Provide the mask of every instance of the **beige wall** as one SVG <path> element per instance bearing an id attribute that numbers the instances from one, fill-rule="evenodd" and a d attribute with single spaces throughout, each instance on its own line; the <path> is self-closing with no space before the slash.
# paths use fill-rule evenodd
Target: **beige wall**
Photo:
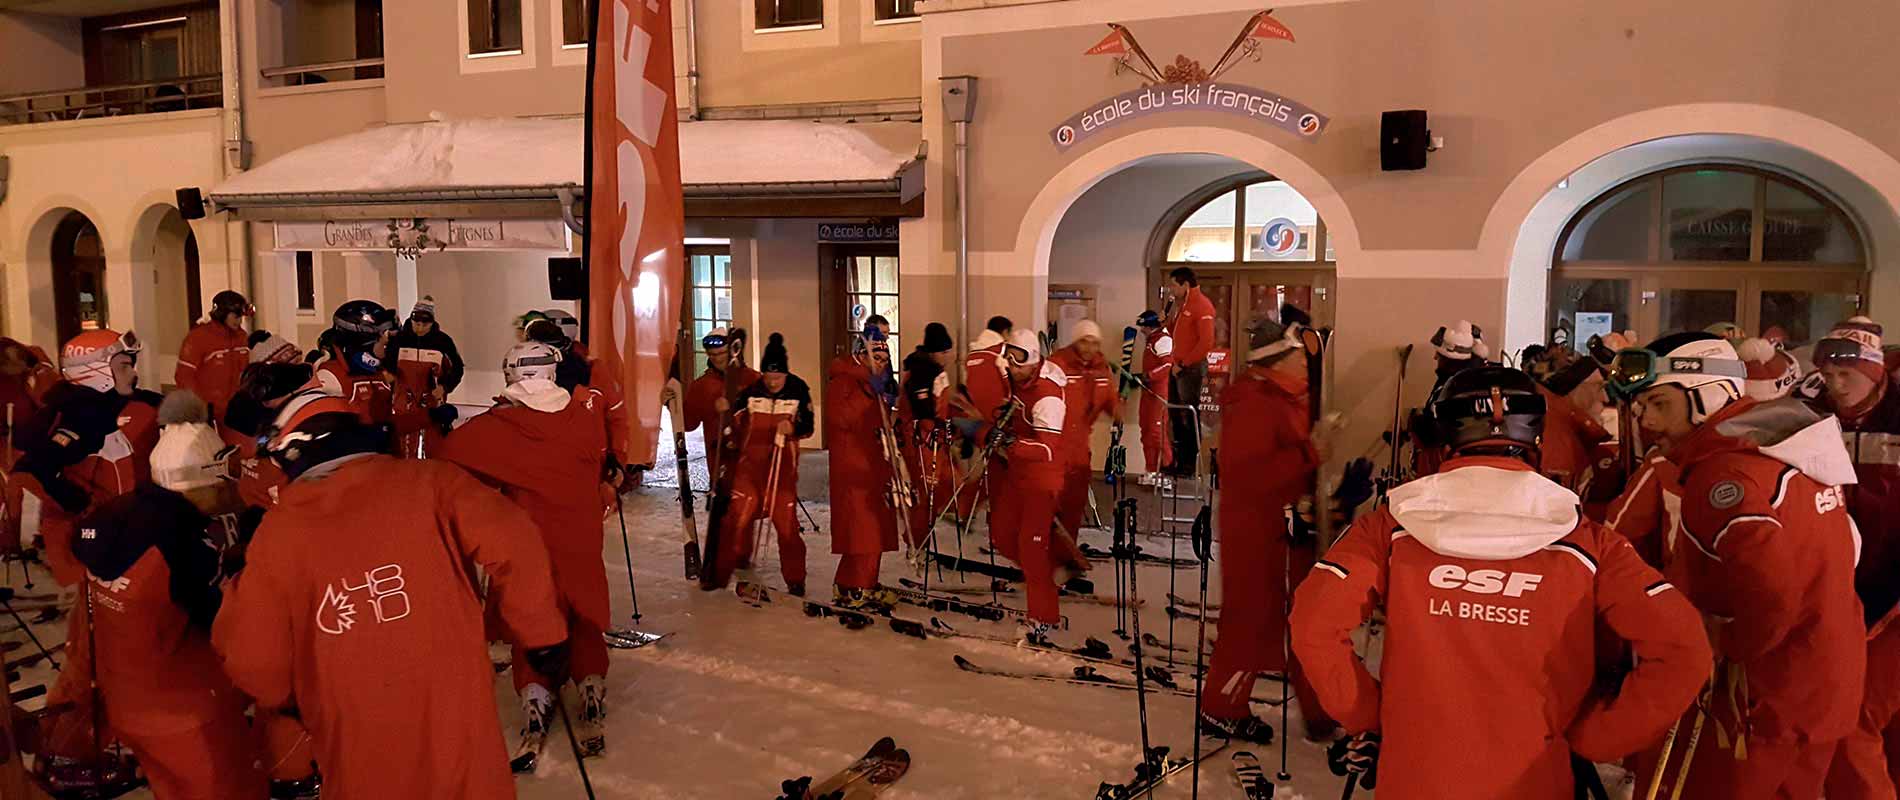
<path id="1" fill-rule="evenodd" d="M 86 84 L 79 19 L 17 12 L 0 12 L 0 95 L 16 94 L 76 87 Z"/>
<path id="2" fill-rule="evenodd" d="M 734 325 L 746 328 L 753 338 L 745 356 L 748 363 L 756 366 L 764 344 L 772 331 L 784 334 L 792 372 L 805 380 L 812 389 L 819 425 L 814 437 L 802 443 L 808 448 L 823 448 L 823 393 L 828 357 L 821 351 L 819 318 L 819 257 L 816 222 L 793 220 L 688 220 L 687 236 L 731 239 Z"/>

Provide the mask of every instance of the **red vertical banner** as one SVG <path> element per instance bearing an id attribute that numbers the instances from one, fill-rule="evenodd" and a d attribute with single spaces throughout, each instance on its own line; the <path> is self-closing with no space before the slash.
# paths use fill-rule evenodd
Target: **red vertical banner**
<path id="1" fill-rule="evenodd" d="M 684 221 L 670 3 L 663 0 L 596 0 L 595 33 L 590 54 L 586 248 L 590 280 L 588 317 L 590 352 L 603 368 L 620 379 L 628 405 L 630 464 L 652 464 L 655 455 L 662 411 L 659 398 L 675 348 L 680 303 L 684 286 Z"/>

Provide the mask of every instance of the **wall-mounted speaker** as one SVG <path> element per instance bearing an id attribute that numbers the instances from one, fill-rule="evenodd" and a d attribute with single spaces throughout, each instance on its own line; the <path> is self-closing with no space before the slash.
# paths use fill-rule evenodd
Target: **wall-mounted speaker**
<path id="1" fill-rule="evenodd" d="M 201 191 L 198 187 L 185 187 L 175 190 L 176 205 L 182 217 L 187 220 L 203 219 L 207 214 Z"/>
<path id="2" fill-rule="evenodd" d="M 1425 110 L 1397 110 L 1382 112 L 1380 153 L 1382 170 L 1390 171 L 1423 169 L 1427 163 L 1427 154 L 1432 143 Z"/>
<path id="3" fill-rule="evenodd" d="M 583 299 L 587 289 L 581 259 L 577 257 L 550 257 L 548 261 L 548 280 L 551 299 L 572 301 Z"/>

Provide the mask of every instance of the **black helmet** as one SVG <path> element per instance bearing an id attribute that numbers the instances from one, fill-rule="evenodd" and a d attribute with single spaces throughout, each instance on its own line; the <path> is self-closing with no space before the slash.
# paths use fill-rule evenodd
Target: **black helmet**
<path id="1" fill-rule="evenodd" d="M 396 328 L 396 316 L 394 311 L 370 300 L 352 300 L 338 307 L 333 315 L 331 343 L 348 350 L 359 350 L 374 344 L 381 335 Z"/>
<path id="2" fill-rule="evenodd" d="M 1545 401 L 1531 376 L 1519 370 L 1500 366 L 1483 366 L 1462 370 L 1448 378 L 1435 393 L 1428 406 L 1436 442 L 1449 446 L 1455 453 L 1483 445 L 1498 446 L 1508 454 L 1529 459 L 1538 455 L 1545 412 Z"/>
<path id="3" fill-rule="evenodd" d="M 1159 328 L 1163 324 L 1159 314 L 1155 311 L 1151 309 L 1146 309 L 1137 318 L 1135 323 L 1138 328 Z"/>
<path id="4" fill-rule="evenodd" d="M 212 309 L 209 316 L 212 321 L 222 322 L 224 317 L 234 313 L 243 316 L 252 316 L 256 313 L 254 306 L 240 293 L 230 290 L 223 290 L 214 295 L 212 302 Z"/>

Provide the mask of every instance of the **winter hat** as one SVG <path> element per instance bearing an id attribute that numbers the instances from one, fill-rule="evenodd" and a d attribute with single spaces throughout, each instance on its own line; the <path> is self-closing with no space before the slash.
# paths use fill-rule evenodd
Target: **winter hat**
<path id="1" fill-rule="evenodd" d="M 161 434 L 150 456 L 150 464 L 154 482 L 161 487 L 178 492 L 214 485 L 227 476 L 226 460 L 221 456 L 225 446 L 216 432 L 208 424 L 209 414 L 205 401 L 188 389 L 171 392 L 164 398 L 158 409 L 158 420 L 162 427 Z"/>
<path id="2" fill-rule="evenodd" d="M 773 332 L 769 336 L 761 357 L 759 369 L 763 373 L 789 373 L 789 357 L 782 334 L 778 332 Z"/>
<path id="3" fill-rule="evenodd" d="M 986 350 L 996 347 L 1005 343 L 1004 335 L 992 330 L 984 329 L 974 340 L 972 344 L 972 350 Z"/>
<path id="4" fill-rule="evenodd" d="M 1854 367 L 1877 384 L 1885 380 L 1884 357 L 1881 325 L 1864 316 L 1855 316 L 1839 323 L 1824 337 L 1815 344 L 1814 359 L 1817 366 L 1837 365 Z"/>
<path id="5" fill-rule="evenodd" d="M 923 342 L 920 348 L 927 353 L 937 353 L 949 351 L 954 349 L 954 343 L 946 327 L 940 323 L 933 322 L 928 324 L 925 330 Z"/>
<path id="6" fill-rule="evenodd" d="M 1292 306 L 1283 306 L 1279 315 L 1258 314 L 1250 319 L 1247 328 L 1249 350 L 1247 354 L 1247 362 L 1252 363 L 1260 362 L 1302 346 L 1301 331 L 1311 322 L 1307 314 Z"/>
<path id="7" fill-rule="evenodd" d="M 247 363 L 294 363 L 301 358 L 302 352 L 296 345 L 280 336 L 263 332 L 266 334 L 264 339 L 252 345 Z"/>
<path id="8" fill-rule="evenodd" d="M 1162 323 L 1159 313 L 1151 309 L 1147 309 L 1140 313 L 1137 318 L 1135 323 L 1137 327 L 1145 329 L 1152 329 L 1161 327 Z"/>
<path id="9" fill-rule="evenodd" d="M 1031 365 L 1039 363 L 1042 359 L 1041 344 L 1034 330 L 1026 329 L 1016 329 L 1009 334 L 1004 351 L 1006 357 L 1011 363 L 1019 365 Z"/>
<path id="10" fill-rule="evenodd" d="M 1800 380 L 1800 369 L 1795 359 L 1763 338 L 1750 338 L 1737 345 L 1737 354 L 1744 362 L 1747 373 L 1743 392 L 1749 397 L 1763 401 L 1779 399 L 1788 395 Z"/>
<path id="11" fill-rule="evenodd" d="M 411 319 L 420 319 L 430 322 L 435 320 L 436 303 L 431 295 L 425 295 L 413 305 L 411 312 Z"/>
<path id="12" fill-rule="evenodd" d="M 1482 331 L 1480 327 L 1466 320 L 1459 320 L 1451 326 L 1440 327 L 1431 340 L 1439 356 L 1451 360 L 1468 360 L 1475 357 L 1481 360 L 1488 360 L 1488 349 L 1482 341 Z"/>
<path id="13" fill-rule="evenodd" d="M 1082 320 L 1073 327 L 1072 332 L 1071 343 L 1086 338 L 1095 338 L 1099 342 L 1102 338 L 1102 333 L 1098 324 L 1091 320 Z"/>
<path id="14" fill-rule="evenodd" d="M 1704 332 L 1716 335 L 1729 340 L 1738 342 L 1747 338 L 1744 330 L 1737 323 L 1725 321 L 1712 324 L 1703 330 Z"/>

